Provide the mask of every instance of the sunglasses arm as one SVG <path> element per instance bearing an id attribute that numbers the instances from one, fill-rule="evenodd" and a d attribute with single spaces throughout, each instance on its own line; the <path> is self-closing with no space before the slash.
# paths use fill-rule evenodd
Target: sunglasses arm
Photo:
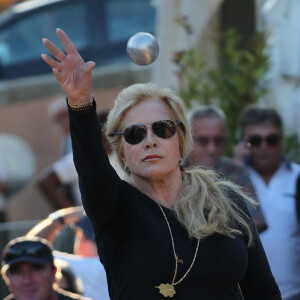
<path id="1" fill-rule="evenodd" d="M 121 136 L 125 134 L 122 132 L 113 132 L 109 135 L 112 136 L 117 136 L 115 135 L 120 136 Z"/>

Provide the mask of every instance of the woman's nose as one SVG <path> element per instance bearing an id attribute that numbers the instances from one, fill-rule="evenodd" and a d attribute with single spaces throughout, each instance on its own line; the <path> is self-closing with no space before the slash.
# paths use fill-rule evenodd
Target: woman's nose
<path id="1" fill-rule="evenodd" d="M 157 147 L 157 144 L 156 135 L 153 133 L 151 128 L 147 128 L 147 134 L 144 141 L 145 145 L 145 148 L 149 149 L 150 148 Z"/>

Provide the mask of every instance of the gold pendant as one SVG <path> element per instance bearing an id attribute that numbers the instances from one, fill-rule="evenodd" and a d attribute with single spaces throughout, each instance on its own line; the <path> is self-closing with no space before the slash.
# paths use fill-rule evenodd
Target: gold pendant
<path id="1" fill-rule="evenodd" d="M 169 284 L 161 284 L 158 286 L 156 286 L 157 289 L 158 287 L 160 291 L 158 292 L 160 293 L 165 297 L 173 297 L 176 292 L 173 285 Z"/>

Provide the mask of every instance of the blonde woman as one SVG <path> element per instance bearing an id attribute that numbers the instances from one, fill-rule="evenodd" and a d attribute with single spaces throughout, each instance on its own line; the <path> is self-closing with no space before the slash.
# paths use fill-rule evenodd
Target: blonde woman
<path id="1" fill-rule="evenodd" d="M 281 299 L 280 293 L 271 272 L 253 222 L 244 202 L 249 200 L 233 184 L 219 180 L 212 172 L 201 170 L 185 171 L 180 165 L 190 152 L 192 145 L 192 139 L 183 103 L 172 91 L 160 88 L 153 84 L 137 84 L 123 90 L 119 95 L 108 117 L 107 126 L 107 136 L 121 164 L 128 176 L 128 181 L 121 180 L 110 164 L 101 141 L 101 131 L 96 113 L 96 103 L 92 97 L 91 82 L 91 71 L 95 64 L 91 62 L 84 62 L 67 36 L 62 30 L 58 29 L 57 34 L 65 49 L 65 53 L 47 39 L 43 39 L 43 43 L 54 56 L 55 60 L 44 54 L 42 58 L 51 67 L 56 78 L 67 95 L 75 164 L 79 175 L 83 205 L 92 223 L 96 238 L 100 259 L 106 269 L 109 291 L 111 299 L 146 300 L 170 298 L 186 300 L 201 299 L 209 300 L 234 299 Z"/>

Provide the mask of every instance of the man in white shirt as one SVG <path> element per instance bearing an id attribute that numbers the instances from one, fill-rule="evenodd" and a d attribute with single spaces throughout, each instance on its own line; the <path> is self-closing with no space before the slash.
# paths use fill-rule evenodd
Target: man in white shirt
<path id="1" fill-rule="evenodd" d="M 262 210 L 269 228 L 262 233 L 261 232 L 260 237 L 269 261 L 272 271 L 281 291 L 283 297 L 300 288 L 300 235 L 299 218 L 296 211 L 296 182 L 300 172 L 300 166 L 294 163 L 286 161 L 283 156 L 283 131 L 281 118 L 278 113 L 273 108 L 255 105 L 245 109 L 241 115 L 239 123 L 239 132 L 242 143 L 236 148 L 235 157 L 240 161 L 247 161 L 249 173 L 253 184 Z"/>

